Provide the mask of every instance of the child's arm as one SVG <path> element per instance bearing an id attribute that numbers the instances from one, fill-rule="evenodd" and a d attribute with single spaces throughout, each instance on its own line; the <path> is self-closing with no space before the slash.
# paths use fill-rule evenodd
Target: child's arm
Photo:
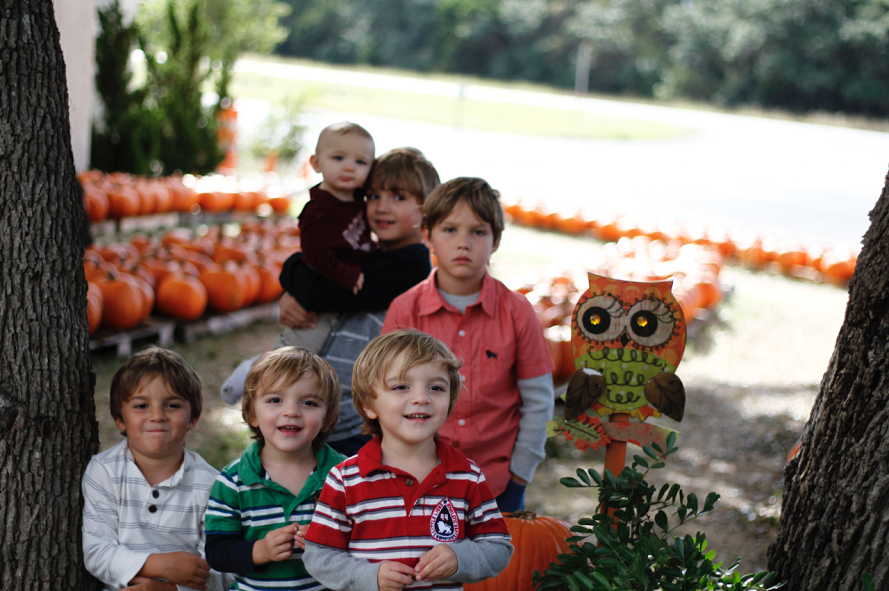
<path id="1" fill-rule="evenodd" d="M 90 573 L 105 584 L 115 588 L 125 588 L 138 573 L 151 554 L 144 552 L 139 552 L 131 550 L 119 542 L 118 532 L 119 522 L 119 507 L 115 488 L 112 483 L 111 474 L 94 458 L 89 463 L 82 479 L 82 489 L 84 500 L 82 537 L 85 566 Z"/>
<path id="2" fill-rule="evenodd" d="M 554 407 L 554 391 L 551 373 L 547 373 L 534 378 L 519 379 L 517 383 L 522 403 L 520 410 L 519 428 L 510 463 L 510 470 L 513 475 L 527 482 L 532 479 L 537 466 L 545 458 L 544 449 L 546 438 L 546 422 L 552 418 Z"/>
<path id="3" fill-rule="evenodd" d="M 351 291 L 356 287 L 361 270 L 360 265 L 346 263 L 341 260 L 337 251 L 354 249 L 356 245 L 350 244 L 343 236 L 343 231 L 347 229 L 345 224 L 355 220 L 343 219 L 341 215 L 333 215 L 315 200 L 309 200 L 299 217 L 300 241 L 303 261 L 333 283 Z"/>
<path id="4" fill-rule="evenodd" d="M 393 563 L 403 567 L 402 581 L 406 581 L 401 587 L 393 586 L 397 584 L 392 581 L 393 575 L 387 573 L 391 567 L 387 566 L 384 572 L 385 581 L 381 582 L 378 578 L 383 565 L 391 565 L 393 562 L 372 563 L 366 560 L 352 556 L 347 550 L 327 546 L 307 541 L 303 559 L 307 571 L 323 586 L 330 589 L 348 589 L 356 591 L 366 590 L 371 591 L 397 590 L 413 582 L 414 569 L 398 563 Z"/>
<path id="5" fill-rule="evenodd" d="M 213 484 L 205 517 L 206 537 L 206 554 L 209 565 L 218 572 L 252 573 L 256 570 L 253 561 L 253 548 L 256 542 L 252 540 L 245 540 L 242 531 L 241 505 L 237 487 L 229 474 L 224 470 Z"/>

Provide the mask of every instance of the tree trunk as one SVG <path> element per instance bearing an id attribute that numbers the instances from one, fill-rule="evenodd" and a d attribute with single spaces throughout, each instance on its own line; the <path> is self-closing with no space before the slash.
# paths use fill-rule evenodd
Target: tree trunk
<path id="1" fill-rule="evenodd" d="M 81 475 L 98 442 L 86 315 L 86 284 L 82 267 L 83 244 L 80 233 L 85 213 L 77 193 L 70 134 L 65 69 L 51 0 L 0 0 L 0 233 L 0 477 L 0 590 L 97 589 L 97 583 L 83 568 L 81 541 Z"/>
<path id="2" fill-rule="evenodd" d="M 877 589 L 889 589 L 889 375 L 889 180 L 888 176 L 882 195 L 870 215 L 871 225 L 865 236 L 852 281 L 845 319 L 804 436 L 800 451 L 785 469 L 786 486 L 778 535 L 769 549 L 769 569 L 778 571 L 790 591 L 816 591 L 830 589 L 862 589 L 862 575 L 868 572 L 874 579 Z"/>

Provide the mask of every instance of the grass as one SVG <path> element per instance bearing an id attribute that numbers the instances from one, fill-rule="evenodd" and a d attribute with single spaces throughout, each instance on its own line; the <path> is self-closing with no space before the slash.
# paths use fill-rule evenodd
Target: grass
<path id="1" fill-rule="evenodd" d="M 237 72 L 230 87 L 233 96 L 260 99 L 278 103 L 294 98 L 294 87 L 307 105 L 336 111 L 353 112 L 496 132 L 594 139 L 651 140 L 670 138 L 693 133 L 691 129 L 663 123 L 625 117 L 603 115 L 576 110 L 467 99 L 456 96 L 436 95 L 362 86 L 351 84 L 285 79 L 249 72 Z M 344 71 L 343 79 L 348 79 L 348 71 Z"/>

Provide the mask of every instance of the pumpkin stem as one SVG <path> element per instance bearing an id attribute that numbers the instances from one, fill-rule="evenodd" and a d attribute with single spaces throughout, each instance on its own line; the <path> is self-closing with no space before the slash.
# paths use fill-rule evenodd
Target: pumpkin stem
<path id="1" fill-rule="evenodd" d="M 537 514 L 531 511 L 524 510 L 520 510 L 505 515 L 514 519 L 529 520 L 533 520 L 537 519 Z"/>

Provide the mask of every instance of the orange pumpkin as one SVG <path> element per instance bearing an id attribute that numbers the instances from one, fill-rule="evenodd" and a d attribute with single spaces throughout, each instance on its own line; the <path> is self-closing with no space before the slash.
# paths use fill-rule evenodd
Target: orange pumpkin
<path id="1" fill-rule="evenodd" d="M 569 524 L 559 519 L 543 516 L 538 516 L 533 512 L 519 511 L 504 516 L 515 550 L 508 566 L 497 577 L 473 584 L 464 585 L 465 591 L 533 591 L 532 574 L 536 569 L 542 573 L 555 561 L 558 555 L 570 551 L 566 539 L 572 535 Z"/>
<path id="2" fill-rule="evenodd" d="M 282 295 L 283 291 L 279 278 L 280 274 L 280 269 L 277 265 L 267 262 L 260 265 L 255 266 L 260 278 L 261 284 L 260 292 L 257 298 L 257 303 L 267 303 L 276 300 Z"/>
<path id="3" fill-rule="evenodd" d="M 93 185 L 84 186 L 84 196 L 83 198 L 84 206 L 87 212 L 88 218 L 91 222 L 96 222 L 101 221 L 107 218 L 109 213 L 110 207 L 108 196 L 99 188 Z"/>
<path id="4" fill-rule="evenodd" d="M 201 273 L 200 280 L 204 285 L 207 291 L 209 305 L 217 311 L 225 313 L 234 311 L 243 308 L 247 299 L 248 291 L 247 279 L 236 263 L 230 262 L 223 267 L 212 268 Z"/>
<path id="5" fill-rule="evenodd" d="M 120 218 L 138 215 L 140 211 L 141 203 L 140 196 L 132 187 L 126 186 L 119 186 L 107 191 L 110 207 L 110 216 L 114 218 Z"/>
<path id="6" fill-rule="evenodd" d="M 207 291 L 203 284 L 196 278 L 189 275 L 177 274 L 171 274 L 166 277 L 159 287 L 157 293 L 157 308 L 160 313 L 177 319 L 192 321 L 200 318 L 206 309 L 208 300 Z"/>
<path id="7" fill-rule="evenodd" d="M 103 307 L 103 298 L 101 288 L 96 283 L 88 282 L 87 305 L 88 333 L 91 335 L 97 330 L 101 322 Z"/>
<path id="8" fill-rule="evenodd" d="M 286 196 L 279 197 L 274 197 L 269 199 L 268 203 L 272 208 L 274 212 L 281 214 L 285 214 L 289 211 L 291 203 L 290 197 Z"/>
<path id="9" fill-rule="evenodd" d="M 136 283 L 117 279 L 110 279 L 100 284 L 104 304 L 102 320 L 102 325 L 114 330 L 127 330 L 133 328 L 139 324 L 143 318 L 145 304 L 142 290 Z"/>

